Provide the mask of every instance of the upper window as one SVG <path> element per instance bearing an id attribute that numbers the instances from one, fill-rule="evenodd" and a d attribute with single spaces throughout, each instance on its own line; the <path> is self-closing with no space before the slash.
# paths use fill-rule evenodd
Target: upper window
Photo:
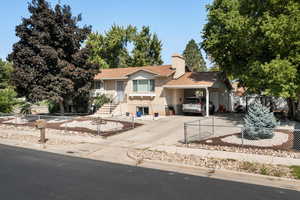
<path id="1" fill-rule="evenodd" d="M 102 89 L 103 87 L 103 82 L 101 81 L 95 81 L 94 84 L 94 89 Z"/>
<path id="2" fill-rule="evenodd" d="M 154 92 L 155 90 L 155 81 L 153 80 L 133 80 L 133 91 L 136 92 Z"/>

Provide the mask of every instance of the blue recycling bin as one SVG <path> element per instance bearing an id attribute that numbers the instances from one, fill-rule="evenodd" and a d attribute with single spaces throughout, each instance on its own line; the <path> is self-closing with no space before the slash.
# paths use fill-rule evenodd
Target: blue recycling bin
<path id="1" fill-rule="evenodd" d="M 142 113 L 140 112 L 136 112 L 136 116 L 139 117 L 143 116 L 142 115 Z"/>

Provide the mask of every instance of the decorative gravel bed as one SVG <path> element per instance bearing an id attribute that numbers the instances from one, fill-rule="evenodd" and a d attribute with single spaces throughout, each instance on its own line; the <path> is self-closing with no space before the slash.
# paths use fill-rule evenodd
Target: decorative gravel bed
<path id="1" fill-rule="evenodd" d="M 84 127 L 93 130 L 97 131 L 99 128 L 99 131 L 104 132 L 114 130 L 121 130 L 124 126 L 122 123 L 118 122 L 108 121 L 104 123 L 100 124 L 93 121 L 87 120 L 89 121 L 74 121 L 62 124 L 61 127 L 73 127 L 71 128 L 78 127 Z"/>
<path id="2" fill-rule="evenodd" d="M 91 118 L 82 117 L 66 120 L 57 120 L 51 119 L 49 124 L 47 120 L 47 129 L 51 129 L 58 130 L 63 133 L 65 132 L 69 132 L 69 134 L 73 134 L 84 133 L 81 135 L 89 135 L 107 137 L 120 133 L 127 131 L 134 128 L 142 125 L 138 123 L 134 123 L 134 127 L 132 122 L 121 121 L 113 120 L 100 120 L 96 118 Z M 0 118 L 0 124 L 2 125 L 20 127 L 35 127 L 35 120 L 31 120 L 10 118 Z M 101 129 L 97 130 L 97 125 Z"/>
<path id="3" fill-rule="evenodd" d="M 40 138 L 37 133 L 37 136 L 31 135 L 24 135 L 16 133 L 7 133 L 4 131 L 0 133 L 0 139 L 4 139 L 17 140 L 23 143 L 32 143 L 37 144 Z M 48 138 L 47 139 L 47 145 L 66 145 L 77 144 L 77 143 L 65 140 L 60 139 Z"/>
<path id="4" fill-rule="evenodd" d="M 206 144 L 192 143 L 187 146 L 190 148 L 201 149 L 212 150 L 225 151 L 232 152 L 245 153 L 263 155 L 267 155 L 279 157 L 285 157 L 296 158 L 300 159 L 300 152 L 292 151 L 281 150 L 267 149 L 258 148 L 250 147 L 244 147 L 230 146 L 216 145 Z M 185 145 L 183 144 L 178 144 L 177 146 L 181 147 L 185 147 Z"/>
<path id="5" fill-rule="evenodd" d="M 267 147 L 278 146 L 288 142 L 289 139 L 288 134 L 279 132 L 274 132 L 274 134 L 273 138 L 269 139 L 251 140 L 244 138 L 242 144 L 242 140 L 240 136 L 241 135 L 231 135 L 227 137 L 222 138 L 221 140 L 226 143 L 230 143 L 234 144 L 243 145 L 241 144 L 254 146 L 261 147 Z"/>
<path id="6" fill-rule="evenodd" d="M 227 135 L 206 139 L 199 141 L 195 141 L 188 144 L 188 148 L 195 148 L 213 150 L 225 151 L 245 153 L 266 155 L 270 155 L 274 156 L 283 157 L 300 158 L 300 150 L 296 150 L 294 144 L 294 140 L 297 141 L 297 138 L 295 138 L 293 131 L 287 130 L 279 129 L 275 131 L 275 136 L 273 139 L 259 140 L 244 140 L 244 144 L 242 146 L 240 135 L 239 133 Z M 187 145 L 181 144 L 177 145 L 182 147 Z"/>
<path id="7" fill-rule="evenodd" d="M 184 155 L 176 153 L 168 153 L 159 151 L 143 150 L 134 150 L 130 152 L 130 155 L 136 158 L 138 162 L 142 162 L 144 160 L 150 160 L 163 161 L 171 163 L 183 164 L 214 169 L 224 169 L 237 171 L 251 173 L 281 177 L 291 178 L 296 179 L 296 175 L 293 175 L 293 171 L 290 167 L 286 166 L 255 163 L 234 160 L 232 159 L 222 159 L 202 157 L 191 155 Z"/>

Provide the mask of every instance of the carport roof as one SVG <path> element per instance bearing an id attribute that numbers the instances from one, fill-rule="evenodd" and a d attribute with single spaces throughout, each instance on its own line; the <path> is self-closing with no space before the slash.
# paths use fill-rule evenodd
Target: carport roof
<path id="1" fill-rule="evenodd" d="M 218 72 L 186 72 L 186 73 L 177 79 L 172 80 L 167 83 L 164 87 L 167 88 L 207 88 L 212 86 L 218 79 Z"/>

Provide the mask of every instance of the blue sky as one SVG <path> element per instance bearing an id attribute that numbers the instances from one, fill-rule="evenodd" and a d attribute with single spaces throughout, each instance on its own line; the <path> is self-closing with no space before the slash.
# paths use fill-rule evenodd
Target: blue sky
<path id="1" fill-rule="evenodd" d="M 162 54 L 165 64 L 170 63 L 170 56 L 174 53 L 182 53 L 188 41 L 193 38 L 199 43 L 201 40 L 201 31 L 206 21 L 206 5 L 212 2 L 212 0 L 125 0 L 61 0 L 61 4 L 69 4 L 72 8 L 73 14 L 77 14 L 81 13 L 83 18 L 82 24 L 92 25 L 94 31 L 103 32 L 108 29 L 112 24 L 125 25 L 133 24 L 139 27 L 146 25 L 151 27 L 152 32 L 156 32 L 163 43 L 163 49 Z M 21 22 L 21 18 L 28 16 L 27 7 L 29 0 L 11 0 L 1 3 L 0 22 L 0 58 L 4 59 L 11 50 L 12 45 L 19 39 L 15 36 L 15 26 Z M 56 4 L 59 0 L 49 0 L 52 6 Z"/>

